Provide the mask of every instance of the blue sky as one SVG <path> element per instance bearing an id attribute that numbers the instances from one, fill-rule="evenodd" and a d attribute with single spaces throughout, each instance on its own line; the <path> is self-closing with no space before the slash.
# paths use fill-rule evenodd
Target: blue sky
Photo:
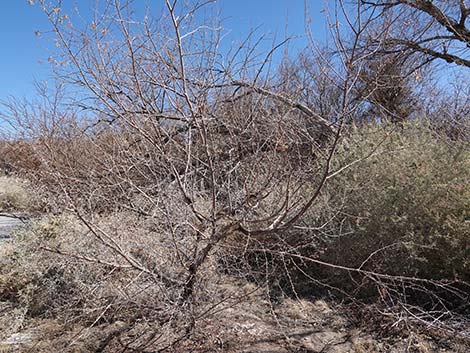
<path id="1" fill-rule="evenodd" d="M 0 57 L 0 100 L 5 98 L 6 95 L 25 95 L 32 90 L 32 83 L 35 78 L 44 78 L 47 74 L 48 69 L 47 64 L 48 51 L 46 48 L 47 43 L 41 40 L 35 35 L 35 31 L 46 26 L 46 22 L 42 14 L 37 7 L 30 6 L 26 0 L 0 1 L 0 44 L 1 48 Z M 45 64 L 39 64 L 42 59 Z"/>
<path id="2" fill-rule="evenodd" d="M 0 53 L 0 100 L 6 99 L 9 95 L 32 98 L 34 94 L 33 80 L 46 80 L 50 78 L 49 71 L 48 57 L 54 54 L 55 49 L 45 37 L 35 35 L 36 31 L 45 32 L 49 27 L 46 17 L 41 12 L 39 6 L 31 6 L 27 0 L 5 0 L 0 2 L 0 44 L 2 49 Z M 230 33 L 225 40 L 234 41 L 242 38 L 252 29 L 261 26 L 257 33 L 269 33 L 268 38 L 281 40 L 286 37 L 286 28 L 288 35 L 296 37 L 290 46 L 290 51 L 294 51 L 305 46 L 304 27 L 304 0 L 218 0 L 217 5 L 220 11 L 224 26 Z M 320 12 L 323 6 L 323 0 L 308 0 L 312 22 L 313 33 L 321 39 L 324 35 L 324 24 L 323 17 Z M 79 2 L 71 0 L 63 0 L 64 6 L 73 6 Z M 80 0 L 80 7 L 88 3 L 93 4 L 93 0 Z M 143 0 L 136 0 L 135 4 L 142 7 L 147 3 Z M 157 2 L 162 0 L 147 0 Z"/>

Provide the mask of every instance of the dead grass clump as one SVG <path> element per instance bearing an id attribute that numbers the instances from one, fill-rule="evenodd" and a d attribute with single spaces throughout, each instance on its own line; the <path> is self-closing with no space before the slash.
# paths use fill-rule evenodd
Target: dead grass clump
<path id="1" fill-rule="evenodd" d="M 121 322 L 126 322 L 126 332 L 130 330 L 129 335 L 145 335 L 134 342 L 129 338 L 129 344 L 135 346 L 151 344 L 156 347 L 168 345 L 183 335 L 185 329 L 194 313 L 189 307 L 187 311 L 181 309 L 180 298 L 185 273 L 181 265 L 181 259 L 175 258 L 172 239 L 156 232 L 157 223 L 141 219 L 122 213 L 94 219 L 92 231 L 76 218 L 69 215 L 44 218 L 15 233 L 12 246 L 5 249 L 6 253 L 1 260 L 0 279 L 0 301 L 12 303 L 14 309 L 25 312 L 25 329 L 36 320 L 48 319 L 57 322 L 63 332 L 73 331 L 81 326 L 80 341 L 98 343 L 97 334 L 105 341 L 101 331 L 105 332 Z M 209 293 L 201 291 L 201 297 L 210 297 Z"/>
<path id="2" fill-rule="evenodd" d="M 14 210 L 23 211 L 29 208 L 29 196 L 25 186 L 25 182 L 17 178 L 13 177 L 0 176 L 0 210 L 9 211 Z"/>

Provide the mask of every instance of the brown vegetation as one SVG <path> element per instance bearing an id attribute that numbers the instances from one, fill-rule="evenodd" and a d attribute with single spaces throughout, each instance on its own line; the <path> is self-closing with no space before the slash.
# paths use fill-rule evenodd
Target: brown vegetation
<path id="1" fill-rule="evenodd" d="M 34 339 L 37 350 L 114 352 L 183 351 L 245 351 L 267 349 L 334 351 L 333 339 L 341 349 L 388 351 L 404 348 L 375 341 L 363 332 L 368 328 L 389 337 L 407 337 L 410 345 L 417 342 L 419 352 L 431 351 L 450 337 L 459 337 L 450 349 L 464 351 L 469 342 L 469 201 L 468 100 L 442 96 L 449 116 L 444 118 L 425 97 L 432 89 L 413 82 L 405 68 L 414 55 L 382 52 L 368 42 L 377 27 L 375 12 L 364 8 L 359 0 L 352 12 L 340 0 L 340 12 L 330 22 L 335 49 L 319 49 L 312 41 L 310 51 L 276 69 L 271 68 L 273 51 L 259 59 L 256 48 L 235 48 L 231 55 L 221 57 L 219 23 L 201 23 L 193 14 L 201 8 L 180 8 L 179 2 L 166 2 L 166 14 L 159 20 L 138 20 L 127 14 L 127 3 L 112 2 L 78 37 L 68 15 L 41 2 L 69 66 L 57 67 L 61 82 L 52 93 L 40 86 L 41 104 L 10 100 L 2 117 L 16 128 L 16 137 L 2 144 L 2 166 L 27 180 L 46 216 L 18 230 L 0 265 L 0 300 L 7 315 L 21 317 L 0 340 L 23 328 L 39 328 L 45 335 Z M 327 325 L 327 339 L 313 328 L 321 318 L 342 321 Z M 358 331 L 348 330 L 348 336 L 333 332 L 352 324 Z M 70 105 L 70 82 L 79 91 Z M 424 334 L 432 334 L 440 343 L 423 340 Z M 347 35 L 339 27 L 340 19 L 349 25 Z M 328 316 L 330 304 L 342 309 Z"/>

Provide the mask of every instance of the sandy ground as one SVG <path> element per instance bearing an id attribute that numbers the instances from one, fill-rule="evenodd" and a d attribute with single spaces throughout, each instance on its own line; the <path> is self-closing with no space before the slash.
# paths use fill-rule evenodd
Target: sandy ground
<path id="1" fill-rule="evenodd" d="M 12 217 L 0 216 L 0 240 L 3 239 L 8 238 L 10 233 L 13 228 L 23 223 L 18 219 Z"/>
<path id="2" fill-rule="evenodd" d="M 4 239 L 8 237 L 10 233 L 13 229 L 14 228 L 22 223 L 19 219 L 13 218 L 12 217 L 0 216 L 0 239 Z"/>

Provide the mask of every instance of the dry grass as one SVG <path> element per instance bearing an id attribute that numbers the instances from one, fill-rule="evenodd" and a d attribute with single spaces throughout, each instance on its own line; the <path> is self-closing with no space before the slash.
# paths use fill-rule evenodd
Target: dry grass
<path id="1" fill-rule="evenodd" d="M 0 210 L 17 210 L 21 211 L 26 210 L 29 206 L 29 202 L 30 200 L 25 186 L 25 182 L 20 179 L 12 177 L 0 176 Z"/>
<path id="2" fill-rule="evenodd" d="M 162 349 L 181 335 L 180 328 L 190 316 L 180 315 L 165 323 L 165 316 L 176 312 L 170 286 L 132 269 L 113 267 L 44 250 L 48 248 L 65 253 L 71 253 L 91 259 L 99 255 L 101 261 L 123 264 L 122 259 L 97 241 L 77 219 L 70 215 L 45 218 L 16 233 L 13 242 L 3 249 L 5 253 L 0 260 L 0 309 L 2 313 L 0 324 L 0 351 L 19 352 L 27 350 L 31 352 L 59 351 L 64 352 L 113 352 L 122 350 L 122 343 L 137 347 L 157 334 L 162 336 L 146 349 Z M 413 347 L 410 352 L 425 353 L 435 351 L 440 344 L 411 329 L 402 336 L 380 337 L 366 325 L 362 326 L 347 313 L 353 308 L 322 299 L 315 300 L 279 298 L 272 302 L 270 288 L 267 284 L 258 286 L 239 278 L 233 278 L 220 271 L 215 253 L 202 271 L 206 280 L 198 288 L 196 301 L 190 313 L 197 317 L 193 334 L 172 347 L 175 352 L 274 352 L 286 353 L 294 351 L 357 352 L 405 352 L 407 345 Z M 178 263 L 171 255 L 171 242 L 154 229 L 157 224 L 122 213 L 94 218 L 94 223 L 106 232 L 112 233 L 119 244 L 126 252 L 143 261 L 177 277 Z M 452 343 L 444 352 L 465 352 L 464 348 Z M 25 343 L 18 345 L 8 344 L 15 338 L 23 339 Z"/>

